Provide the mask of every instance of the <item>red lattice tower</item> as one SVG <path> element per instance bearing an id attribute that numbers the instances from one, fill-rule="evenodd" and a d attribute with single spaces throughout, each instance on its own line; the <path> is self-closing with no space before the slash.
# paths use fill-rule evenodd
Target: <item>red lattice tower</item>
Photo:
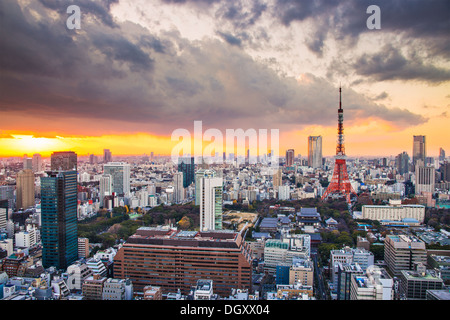
<path id="1" fill-rule="evenodd" d="M 338 121 L 338 138 L 336 150 L 335 163 L 332 179 L 330 183 L 322 197 L 322 200 L 324 200 L 329 196 L 333 194 L 340 194 L 346 196 L 346 200 L 350 205 L 350 195 L 356 193 L 350 183 L 347 170 L 345 150 L 344 142 L 343 115 L 342 103 L 341 94 L 341 88 L 339 88 L 339 98 Z"/>

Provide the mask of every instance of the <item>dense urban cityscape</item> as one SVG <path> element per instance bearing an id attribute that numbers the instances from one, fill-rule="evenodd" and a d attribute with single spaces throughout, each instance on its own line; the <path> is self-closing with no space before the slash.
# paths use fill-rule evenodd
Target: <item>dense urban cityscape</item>
<path id="1" fill-rule="evenodd" d="M 78 156 L 72 151 L 54 152 L 49 159 L 36 154 L 1 160 L 0 280 L 1 299 L 112 300 L 150 299 L 179 300 L 215 299 L 222 300 L 310 300 L 314 299 L 369 300 L 449 299 L 450 255 L 449 221 L 450 217 L 450 162 L 441 148 L 439 159 L 426 156 L 426 136 L 413 136 L 413 155 L 410 159 L 406 151 L 395 157 L 368 159 L 348 159 L 348 177 L 355 193 L 348 204 L 346 196 L 337 194 L 321 200 L 332 178 L 333 158 L 322 158 L 320 136 L 309 136 L 309 155 L 303 156 L 289 148 L 276 169 L 270 165 L 271 153 L 262 155 L 255 164 L 250 164 L 249 155 L 240 159 L 232 154 L 222 155 L 232 161 L 207 164 L 188 155 L 179 158 L 176 165 L 169 157 L 152 154 L 126 157 L 114 155 L 106 148 L 101 155 Z"/>

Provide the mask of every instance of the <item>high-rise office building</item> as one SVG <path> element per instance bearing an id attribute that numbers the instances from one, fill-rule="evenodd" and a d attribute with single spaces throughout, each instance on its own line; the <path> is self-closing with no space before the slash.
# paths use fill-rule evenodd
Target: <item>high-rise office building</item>
<path id="1" fill-rule="evenodd" d="M 421 263 L 426 264 L 427 258 L 427 251 L 424 242 L 413 236 L 401 235 L 387 235 L 385 242 L 384 260 L 392 275 L 398 277 L 400 276 L 402 270 L 414 270 L 414 263 Z"/>
<path id="2" fill-rule="evenodd" d="M 23 159 L 23 169 L 32 169 L 33 167 L 32 162 L 32 158 L 26 157 L 26 155 Z"/>
<path id="3" fill-rule="evenodd" d="M 0 199 L 0 230 L 3 229 L 7 230 L 6 229 L 7 227 L 8 215 L 8 207 L 9 207 L 7 199 Z"/>
<path id="4" fill-rule="evenodd" d="M 199 169 L 195 174 L 195 205 L 200 205 L 200 199 L 201 191 L 200 186 L 201 188 L 200 179 L 201 179 L 206 176 L 207 177 L 215 177 L 216 173 L 215 170 L 203 169 Z"/>
<path id="5" fill-rule="evenodd" d="M 401 175 L 406 173 L 409 172 L 409 158 L 408 154 L 404 151 L 404 152 L 397 155 L 395 159 L 395 164 L 397 171 L 398 174 L 402 174 Z"/>
<path id="6" fill-rule="evenodd" d="M 92 164 L 97 164 L 98 162 L 98 156 L 93 154 L 90 154 L 89 157 L 89 163 Z"/>
<path id="7" fill-rule="evenodd" d="M 448 163 L 445 161 L 440 167 L 439 171 L 441 172 L 441 180 L 443 181 L 450 182 L 450 163 Z"/>
<path id="8" fill-rule="evenodd" d="M 186 188 L 190 185 L 195 182 L 195 168 L 194 157 L 180 157 L 178 160 L 178 171 L 183 173 L 183 187 Z"/>
<path id="9" fill-rule="evenodd" d="M 416 180 L 415 187 L 415 192 L 416 194 L 420 194 L 423 192 L 434 192 L 435 186 L 435 168 L 422 165 L 420 160 L 415 168 L 415 176 Z"/>
<path id="10" fill-rule="evenodd" d="M 176 292 L 179 288 L 182 294 L 188 294 L 199 279 L 206 279 L 213 280 L 214 292 L 221 296 L 228 297 L 233 289 L 246 289 L 251 290 L 252 284 L 252 276 L 251 255 L 248 244 L 244 240 L 241 234 L 227 230 L 203 232 L 199 231 L 181 231 L 176 229 L 141 227 L 122 246 L 114 257 L 114 278 L 128 279 L 132 281 L 135 294 L 142 293 L 146 286 L 156 286 L 161 287 L 163 293 Z"/>
<path id="11" fill-rule="evenodd" d="M 13 185 L 2 185 L 4 186 L 0 186 L 0 201 L 5 200 L 7 201 L 7 205 L 9 209 L 13 210 L 15 206 L 14 187 Z"/>
<path id="12" fill-rule="evenodd" d="M 113 162 L 112 161 L 112 154 L 110 150 L 108 149 L 104 149 L 103 158 L 103 163 Z"/>
<path id="13" fill-rule="evenodd" d="M 439 161 L 442 161 L 440 162 L 444 161 L 446 156 L 445 151 L 442 147 L 440 147 L 439 152 Z"/>
<path id="14" fill-rule="evenodd" d="M 104 174 L 109 174 L 112 179 L 112 192 L 116 193 L 119 197 L 120 196 L 130 195 L 130 164 L 123 162 L 110 162 L 104 165 Z"/>
<path id="15" fill-rule="evenodd" d="M 65 269 L 76 260 L 78 259 L 77 215 L 77 171 L 55 171 L 49 172 L 47 177 L 41 177 L 41 239 L 43 247 L 42 256 L 42 263 L 45 268 L 53 266 L 59 269 Z"/>
<path id="16" fill-rule="evenodd" d="M 39 172 L 43 170 L 42 163 L 42 158 L 40 154 L 36 153 L 33 155 L 32 162 L 32 168 L 33 172 Z"/>
<path id="17" fill-rule="evenodd" d="M 19 208 L 25 209 L 31 207 L 35 205 L 35 183 L 34 179 L 35 179 L 33 171 L 30 169 L 25 169 L 20 171 L 17 175 L 16 182 L 16 208 L 21 209 Z"/>
<path id="18" fill-rule="evenodd" d="M 175 203 L 179 203 L 183 201 L 184 200 L 184 196 L 183 177 L 183 173 L 181 172 L 177 172 L 173 174 L 174 194 L 174 201 Z"/>
<path id="19" fill-rule="evenodd" d="M 71 151 L 63 151 L 59 152 L 53 152 L 51 156 L 51 171 L 69 171 L 73 170 L 77 171 L 77 155 L 75 152 Z"/>
<path id="20" fill-rule="evenodd" d="M 294 149 L 288 149 L 286 152 L 286 166 L 288 167 L 292 167 L 294 163 L 294 157 L 295 157 L 294 153 Z"/>
<path id="21" fill-rule="evenodd" d="M 100 177 L 99 184 L 99 195 L 100 205 L 103 206 L 104 204 L 104 200 L 105 196 L 111 196 L 113 191 L 112 186 L 112 176 L 109 174 L 104 174 Z"/>
<path id="22" fill-rule="evenodd" d="M 198 179 L 198 190 L 200 210 L 200 231 L 217 230 L 222 230 L 222 213 L 223 191 L 223 179 L 215 177 L 213 173 L 205 172 L 205 174 Z"/>
<path id="23" fill-rule="evenodd" d="M 419 136 L 413 136 L 413 164 L 415 167 L 417 160 L 422 160 L 423 164 L 426 164 L 426 141 L 425 136 L 421 135 L 417 135 Z"/>
<path id="24" fill-rule="evenodd" d="M 278 168 L 272 176 L 273 186 L 274 190 L 278 190 L 280 188 L 278 187 L 282 185 L 282 170 Z"/>
<path id="25" fill-rule="evenodd" d="M 308 166 L 315 168 L 321 168 L 322 166 L 322 136 L 309 136 L 308 139 Z"/>

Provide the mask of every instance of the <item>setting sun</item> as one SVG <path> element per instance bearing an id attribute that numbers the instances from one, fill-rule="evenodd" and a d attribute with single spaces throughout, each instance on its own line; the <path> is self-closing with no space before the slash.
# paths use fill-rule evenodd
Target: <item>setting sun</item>
<path id="1" fill-rule="evenodd" d="M 64 148 L 64 143 L 57 137 L 53 138 L 35 137 L 32 135 L 19 135 L 13 134 L 11 139 L 2 139 L 2 147 L 0 151 L 1 153 L 5 153 L 9 150 L 8 155 L 20 155 L 25 154 L 40 153 L 43 155 L 49 154 L 55 150 L 60 150 L 58 149 Z"/>

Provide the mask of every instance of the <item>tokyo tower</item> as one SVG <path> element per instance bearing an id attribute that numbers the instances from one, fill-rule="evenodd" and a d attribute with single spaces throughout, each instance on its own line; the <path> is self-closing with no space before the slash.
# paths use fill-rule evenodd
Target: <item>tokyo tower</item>
<path id="1" fill-rule="evenodd" d="M 338 121 L 338 138 L 336 150 L 335 163 L 332 179 L 325 192 L 322 197 L 322 200 L 324 200 L 329 196 L 333 194 L 339 194 L 345 196 L 348 204 L 352 203 L 350 199 L 351 194 L 357 195 L 350 183 L 347 171 L 346 159 L 344 143 L 343 114 L 341 94 L 341 86 L 339 89 L 339 98 Z"/>

